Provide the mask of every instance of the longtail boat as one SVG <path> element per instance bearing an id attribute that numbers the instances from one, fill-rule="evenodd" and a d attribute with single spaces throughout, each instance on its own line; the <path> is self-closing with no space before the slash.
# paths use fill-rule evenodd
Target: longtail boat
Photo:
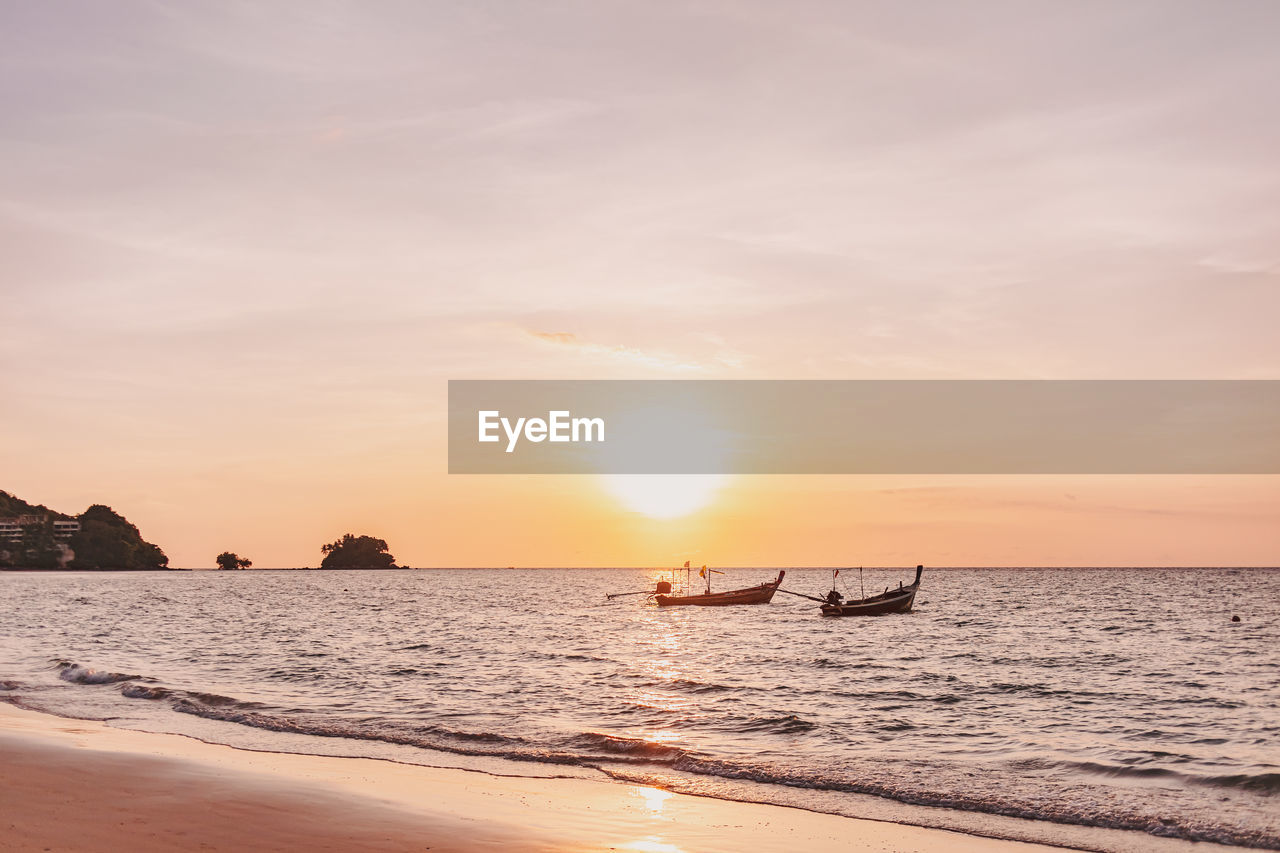
<path id="1" fill-rule="evenodd" d="M 887 590 L 882 594 L 841 602 L 841 597 L 834 587 L 821 607 L 822 616 L 876 616 L 897 613 L 911 612 L 915 596 L 919 588 L 923 569 L 923 565 L 917 565 L 914 583 L 907 585 L 901 585 L 895 590 Z"/>
<path id="2" fill-rule="evenodd" d="M 781 570 L 774 581 L 747 588 L 713 593 L 710 589 L 710 571 L 706 572 L 707 584 L 707 592 L 689 595 L 656 594 L 654 598 L 660 607 L 679 606 L 718 606 L 766 604 L 770 602 L 785 576 L 785 570 Z"/>

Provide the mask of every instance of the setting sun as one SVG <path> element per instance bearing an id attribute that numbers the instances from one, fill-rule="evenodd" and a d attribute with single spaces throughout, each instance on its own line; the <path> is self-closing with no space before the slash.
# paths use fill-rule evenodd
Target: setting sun
<path id="1" fill-rule="evenodd" d="M 725 482 L 725 475 L 608 475 L 603 478 L 607 490 L 627 509 L 656 519 L 673 519 L 690 514 L 708 505 Z"/>

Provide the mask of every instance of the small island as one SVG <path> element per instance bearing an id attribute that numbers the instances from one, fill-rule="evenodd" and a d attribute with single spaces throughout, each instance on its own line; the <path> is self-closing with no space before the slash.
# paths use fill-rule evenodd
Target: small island
<path id="1" fill-rule="evenodd" d="M 252 560 L 240 557 L 236 554 L 228 551 L 217 555 L 216 562 L 220 570 L 244 570 L 249 569 L 252 565 Z"/>
<path id="2" fill-rule="evenodd" d="M 356 536 L 348 532 L 340 539 L 322 546 L 321 551 L 325 556 L 321 564 L 320 569 L 397 569 L 394 558 L 388 551 L 387 541 L 365 535 Z"/>

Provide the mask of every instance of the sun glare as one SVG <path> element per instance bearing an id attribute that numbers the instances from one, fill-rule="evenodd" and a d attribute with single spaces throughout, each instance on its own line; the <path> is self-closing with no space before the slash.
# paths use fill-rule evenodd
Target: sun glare
<path id="1" fill-rule="evenodd" d="M 606 489 L 628 509 L 656 519 L 670 519 L 687 515 L 706 506 L 724 484 L 724 475 L 629 475 L 604 475 Z"/>

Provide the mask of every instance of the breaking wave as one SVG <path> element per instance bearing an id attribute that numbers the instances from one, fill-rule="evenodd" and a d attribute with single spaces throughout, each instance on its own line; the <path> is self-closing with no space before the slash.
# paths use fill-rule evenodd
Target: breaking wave
<path id="1" fill-rule="evenodd" d="M 67 661 L 57 661 L 56 665 L 59 670 L 59 677 L 63 680 L 71 683 L 89 685 L 100 685 L 117 683 L 137 679 L 142 677 L 138 675 L 96 670 Z"/>
<path id="2" fill-rule="evenodd" d="M 133 700 L 167 701 L 175 712 L 282 733 L 378 742 L 465 755 L 593 768 L 621 781 L 660 783 L 681 791 L 681 778 L 664 775 L 665 770 L 696 777 L 876 796 L 909 804 L 975 811 L 1018 818 L 1145 832 L 1163 837 L 1280 849 L 1280 838 L 1244 829 L 1190 825 L 1172 819 L 1141 814 L 1102 813 L 1089 809 L 1074 809 L 1063 803 L 1036 807 L 986 794 L 933 790 L 910 781 L 891 781 L 894 775 L 858 778 L 836 771 L 823 772 L 784 767 L 768 762 L 755 762 L 712 757 L 684 747 L 598 731 L 584 731 L 552 743 L 538 743 L 516 735 L 460 730 L 436 724 L 407 725 L 378 720 L 354 720 L 307 714 L 283 714 L 260 703 L 213 693 L 160 686 L 143 676 L 97 670 L 67 661 L 58 661 L 60 678 L 77 685 L 119 684 L 120 695 Z M 1264 794 L 1280 792 L 1280 773 L 1203 777 L 1161 769 L 1082 762 L 1034 762 L 1041 771 L 1056 767 L 1084 774 L 1176 780 L 1184 783 L 1244 789 Z M 740 731 L 800 735 L 816 727 L 795 715 L 744 718 L 730 728 Z M 882 729 L 890 732 L 910 725 L 890 720 Z"/>

